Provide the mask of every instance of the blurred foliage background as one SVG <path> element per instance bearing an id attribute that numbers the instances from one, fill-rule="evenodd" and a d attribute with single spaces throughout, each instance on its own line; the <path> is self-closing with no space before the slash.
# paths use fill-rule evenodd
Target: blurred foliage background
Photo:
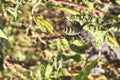
<path id="1" fill-rule="evenodd" d="M 0 80 L 119 80 L 120 78 L 120 0 L 0 0 Z"/>

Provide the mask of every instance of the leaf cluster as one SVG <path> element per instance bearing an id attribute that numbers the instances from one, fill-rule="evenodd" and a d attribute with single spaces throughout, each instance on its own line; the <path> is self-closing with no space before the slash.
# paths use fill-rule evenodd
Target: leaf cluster
<path id="1" fill-rule="evenodd" d="M 70 76 L 70 80 L 86 80 L 91 72 L 92 69 L 98 65 L 101 60 L 102 52 L 102 47 L 105 43 L 117 56 L 119 52 L 120 44 L 119 37 L 115 33 L 120 31 L 120 19 L 116 16 L 104 12 L 108 12 L 109 4 L 101 8 L 97 0 L 93 1 L 89 0 L 65 0 L 67 1 L 61 0 L 38 0 L 40 1 L 34 0 L 13 0 L 5 1 L 1 0 L 0 5 L 0 54 L 1 58 L 0 63 L 0 79 L 11 79 L 20 80 L 18 79 L 27 80 L 67 80 Z M 86 55 L 90 53 L 97 54 L 96 58 L 89 62 Z M 64 34 L 64 28 L 67 27 L 67 22 L 71 23 L 68 25 L 72 27 L 66 30 L 73 35 L 70 35 Z M 110 19 L 105 16 L 108 14 L 111 18 Z M 77 31 L 77 35 L 72 33 Z M 116 0 L 116 3 L 119 4 L 119 1 Z M 94 52 L 91 48 L 97 50 Z M 117 60 L 120 59 L 118 55 Z M 82 40 L 83 37 L 86 40 Z M 75 24 L 71 24 L 75 22 Z M 88 43 L 84 42 L 87 41 Z M 99 12 L 98 13 L 93 12 Z"/>

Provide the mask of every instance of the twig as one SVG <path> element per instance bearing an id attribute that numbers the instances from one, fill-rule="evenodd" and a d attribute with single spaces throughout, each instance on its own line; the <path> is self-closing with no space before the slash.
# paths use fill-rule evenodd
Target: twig
<path id="1" fill-rule="evenodd" d="M 108 16 L 109 17 L 113 18 L 118 19 L 118 17 L 113 15 L 109 13 L 98 10 L 94 9 L 90 9 L 90 7 L 81 5 L 82 4 L 78 4 L 70 2 L 69 2 L 62 0 L 48 0 L 51 1 L 53 3 L 58 3 L 67 5 L 76 7 L 80 9 L 88 9 L 86 10 L 91 11 L 89 12 L 93 14 L 93 16 L 97 17 L 97 14 L 103 14 Z"/>

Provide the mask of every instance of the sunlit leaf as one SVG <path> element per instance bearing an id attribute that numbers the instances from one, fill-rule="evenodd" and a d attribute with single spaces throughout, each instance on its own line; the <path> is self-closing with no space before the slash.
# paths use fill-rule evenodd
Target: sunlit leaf
<path id="1" fill-rule="evenodd" d="M 68 13 L 74 15 L 80 14 L 80 13 L 74 10 L 67 8 L 59 8 L 59 9 Z"/>
<path id="2" fill-rule="evenodd" d="M 111 32 L 108 32 L 107 36 L 109 41 L 114 45 L 118 47 L 120 47 L 120 44 L 115 37 Z"/>
<path id="3" fill-rule="evenodd" d="M 48 80 L 49 79 L 51 72 L 52 74 L 53 66 L 49 64 L 46 66 L 46 69 L 45 76 Z"/>
<path id="4" fill-rule="evenodd" d="M 61 43 L 61 41 L 57 41 L 57 48 L 59 51 L 63 51 L 64 49 L 64 47 Z"/>
<path id="5" fill-rule="evenodd" d="M 54 29 L 52 25 L 47 22 L 48 21 L 43 20 L 43 22 L 46 26 L 46 27 L 48 30 L 49 31 L 52 33 L 53 33 Z"/>
<path id="6" fill-rule="evenodd" d="M 66 46 L 70 46 L 69 45 L 68 41 L 64 38 L 62 39 L 61 40 L 62 45 Z"/>
<path id="7" fill-rule="evenodd" d="M 75 40 L 71 43 L 77 46 L 83 46 L 85 43 L 83 41 L 79 40 Z"/>
<path id="8" fill-rule="evenodd" d="M 54 29 L 53 26 L 46 21 L 44 20 L 42 20 L 34 16 L 35 17 L 33 17 L 36 24 L 38 25 L 42 32 L 47 32 L 47 30 L 51 33 L 53 33 Z"/>
<path id="9" fill-rule="evenodd" d="M 18 61 L 23 61 L 27 58 L 26 57 L 21 51 L 16 51 L 15 53 L 17 54 L 13 54 L 13 56 L 14 58 L 20 60 Z"/>
<path id="10" fill-rule="evenodd" d="M 42 80 L 43 78 L 41 72 L 41 66 L 38 66 L 34 72 L 31 72 L 31 74 L 32 78 L 37 80 L 38 79 Z"/>
<path id="11" fill-rule="evenodd" d="M 89 1 L 90 0 L 83 0 L 81 1 L 92 9 L 94 9 L 94 3 Z"/>
<path id="12" fill-rule="evenodd" d="M 8 39 L 6 35 L 5 35 L 1 29 L 0 30 L 0 38 Z"/>
<path id="13" fill-rule="evenodd" d="M 109 6 L 109 4 L 107 5 L 103 8 L 101 10 L 105 12 L 107 12 L 109 9 L 110 4 Z"/>
<path id="14" fill-rule="evenodd" d="M 97 49 L 102 45 L 104 41 L 104 37 L 106 33 L 107 32 L 97 30 L 94 32 L 90 30 L 89 29 L 89 33 L 93 36 L 95 40 L 95 44 Z"/>
<path id="15" fill-rule="evenodd" d="M 58 62 L 57 64 L 57 58 L 54 58 L 53 66 L 57 71 L 57 66 Z"/>
<path id="16" fill-rule="evenodd" d="M 115 0 L 116 3 L 120 5 L 120 0 Z"/>

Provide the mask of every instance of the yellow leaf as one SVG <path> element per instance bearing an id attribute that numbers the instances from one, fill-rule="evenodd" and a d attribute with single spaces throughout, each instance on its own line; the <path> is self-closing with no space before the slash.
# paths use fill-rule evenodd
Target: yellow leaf
<path id="1" fill-rule="evenodd" d="M 80 14 L 80 13 L 74 10 L 66 8 L 60 8 L 60 10 L 65 11 L 73 15 L 75 15 Z"/>
<path id="2" fill-rule="evenodd" d="M 115 46 L 120 47 L 120 44 L 115 37 L 110 31 L 108 34 L 108 38 Z"/>
<path id="3" fill-rule="evenodd" d="M 52 33 L 54 32 L 54 29 L 52 25 L 47 22 L 48 21 L 43 20 L 43 21 L 46 25 L 46 27 L 48 30 L 49 31 Z"/>
<path id="4" fill-rule="evenodd" d="M 51 33 L 55 32 L 54 31 L 54 30 L 53 26 L 46 21 L 44 20 L 42 20 L 34 16 L 33 16 L 35 23 L 38 25 L 41 30 L 41 31 L 46 32 L 47 30 Z"/>
<path id="5" fill-rule="evenodd" d="M 5 35 L 1 29 L 0 30 L 0 38 L 8 39 L 6 35 Z"/>

